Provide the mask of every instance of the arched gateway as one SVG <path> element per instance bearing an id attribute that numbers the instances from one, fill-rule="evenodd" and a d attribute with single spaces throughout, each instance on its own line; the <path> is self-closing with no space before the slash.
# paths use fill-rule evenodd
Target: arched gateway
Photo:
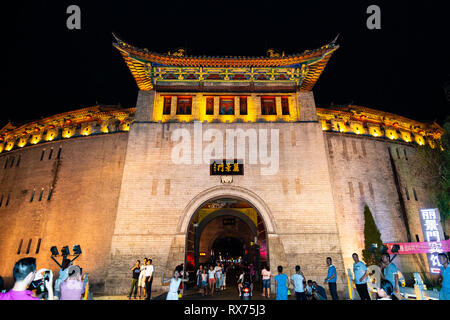
<path id="1" fill-rule="evenodd" d="M 269 251 L 268 234 L 275 234 L 275 227 L 269 208 L 255 193 L 242 187 L 228 186 L 220 186 L 206 190 L 193 199 L 187 207 L 178 227 L 180 232 L 184 232 L 186 236 L 185 251 L 185 263 L 187 271 L 194 271 L 201 264 L 210 264 L 216 261 L 238 261 L 247 264 L 252 263 L 258 271 L 262 265 L 269 264 Z"/>

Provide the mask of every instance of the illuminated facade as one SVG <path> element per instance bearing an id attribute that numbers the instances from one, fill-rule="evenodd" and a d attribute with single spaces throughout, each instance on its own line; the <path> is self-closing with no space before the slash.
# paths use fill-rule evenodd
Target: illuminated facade
<path id="1" fill-rule="evenodd" d="M 312 89 L 338 45 L 332 42 L 318 49 L 295 55 L 270 53 L 268 57 L 185 57 L 182 52 L 159 54 L 134 47 L 116 38 L 114 45 L 120 52 L 140 88 L 135 108 L 96 106 L 21 124 L 10 123 L 0 130 L 0 217 L 3 230 L 0 236 L 0 274 L 7 275 L 15 261 L 25 255 L 36 256 L 40 267 L 51 265 L 49 247 L 80 244 L 84 252 L 78 262 L 89 272 L 94 291 L 107 294 L 125 293 L 129 286 L 129 269 L 134 260 L 151 256 L 157 271 L 153 287 L 159 289 L 160 270 L 168 273 L 184 261 L 188 268 L 220 255 L 213 250 L 222 239 L 238 239 L 243 256 L 250 261 L 270 264 L 271 270 L 282 264 L 289 275 L 299 263 L 309 279 L 321 281 L 326 273 L 325 257 L 331 256 L 340 276 L 352 265 L 351 254 L 363 248 L 364 205 L 369 205 L 384 242 L 406 242 L 406 231 L 424 241 L 418 210 L 434 205 L 428 202 L 427 177 L 412 175 L 416 149 L 425 144 L 438 145 L 443 131 L 437 124 L 426 124 L 381 111 L 353 105 L 316 109 Z M 241 132 L 272 130 L 279 138 L 276 145 L 269 139 L 269 150 L 279 150 L 279 161 L 276 174 L 266 176 L 260 169 L 266 165 L 250 163 L 251 136 L 244 140 L 245 160 L 223 157 L 223 174 L 215 175 L 209 162 L 194 160 L 210 146 L 205 135 L 198 138 L 196 129 L 200 124 L 203 132 L 213 132 L 226 138 L 229 129 Z M 173 162 L 173 151 L 178 144 L 173 135 L 180 130 L 189 135 L 193 164 L 177 164 Z M 417 269 L 420 261 L 413 257 L 400 257 L 399 266 L 405 276 Z M 238 172 L 231 173 L 233 160 L 239 160 Z M 342 291 L 346 282 L 340 278 L 337 287 Z M 199 140 L 203 144 L 199 152 L 196 148 Z"/>

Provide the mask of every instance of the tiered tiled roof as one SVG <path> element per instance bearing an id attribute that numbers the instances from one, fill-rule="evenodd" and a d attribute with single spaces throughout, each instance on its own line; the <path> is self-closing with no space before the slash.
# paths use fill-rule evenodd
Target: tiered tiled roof
<path id="1" fill-rule="evenodd" d="M 125 42 L 114 36 L 116 40 L 113 44 L 121 53 L 136 81 L 141 90 L 149 90 L 153 89 L 155 83 L 159 80 L 165 80 L 161 78 L 156 79 L 154 69 L 164 67 L 190 68 L 187 72 L 185 77 L 179 77 L 174 80 L 193 81 L 202 81 L 206 80 L 202 76 L 193 78 L 194 74 L 201 73 L 209 68 L 220 68 L 225 69 L 225 75 L 228 71 L 231 73 L 245 73 L 244 69 L 250 69 L 246 74 L 251 73 L 251 77 L 246 77 L 245 80 L 255 82 L 261 80 L 253 75 L 268 74 L 273 76 L 261 81 L 277 81 L 279 78 L 274 77 L 274 69 L 289 69 L 290 79 L 285 79 L 293 82 L 297 81 L 300 90 L 311 91 L 329 60 L 332 54 L 339 46 L 332 42 L 315 50 L 308 50 L 300 54 L 253 57 L 233 56 L 189 56 L 169 54 L 163 54 L 152 52 L 146 49 L 140 49 Z M 228 77 L 219 79 L 223 81 L 234 81 Z M 183 70 L 176 74 L 182 74 Z M 255 69 L 260 72 L 254 73 Z M 198 68 L 197 71 L 191 68 Z"/>

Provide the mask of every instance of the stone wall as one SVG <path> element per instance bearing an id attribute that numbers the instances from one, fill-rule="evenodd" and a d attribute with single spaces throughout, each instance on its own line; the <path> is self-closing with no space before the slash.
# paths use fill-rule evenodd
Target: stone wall
<path id="1" fill-rule="evenodd" d="M 208 163 L 181 165 L 172 163 L 171 152 L 178 142 L 172 142 L 171 135 L 178 129 L 188 130 L 194 146 L 194 123 L 147 123 L 135 121 L 130 130 L 117 218 L 112 242 L 110 268 L 106 283 L 106 291 L 111 294 L 125 293 L 129 285 L 129 268 L 136 258 L 151 257 L 155 266 L 156 274 L 153 284 L 155 290 L 160 290 L 160 272 L 171 273 L 174 266 L 183 262 L 187 229 L 193 212 L 200 206 L 191 204 L 204 195 L 199 204 L 212 199 L 208 195 L 211 189 L 215 197 L 236 196 L 255 204 L 255 199 L 261 199 L 263 209 L 259 210 L 268 229 L 268 244 L 271 269 L 275 271 L 278 265 L 282 264 L 289 275 L 293 273 L 295 265 L 300 264 L 307 278 L 321 281 L 327 274 L 326 257 L 331 255 L 340 274 L 344 271 L 342 261 L 327 159 L 321 126 L 318 122 L 289 123 L 203 123 L 202 130 L 214 129 L 226 136 L 226 129 L 274 129 L 279 131 L 279 172 L 275 175 L 263 175 L 260 168 L 266 165 L 245 163 L 244 176 L 234 176 L 232 185 L 222 185 L 219 176 L 210 176 Z M 203 141 L 203 151 L 209 143 Z M 250 148 L 247 142 L 246 151 Z"/>
<path id="2" fill-rule="evenodd" d="M 84 252 L 75 262 L 90 274 L 91 288 L 96 291 L 103 291 L 107 260 L 110 250 L 111 238 L 115 220 L 128 133 L 124 132 L 105 135 L 82 137 L 45 143 L 10 152 L 0 157 L 0 196 L 5 195 L 0 210 L 0 274 L 6 281 L 6 286 L 12 285 L 12 270 L 16 260 L 30 256 L 37 258 L 37 268 L 51 268 L 56 276 L 59 269 L 50 257 L 50 247 L 57 246 L 59 250 L 67 244 L 72 251 L 72 245 L 79 244 Z M 15 160 L 12 167 L 3 168 L 6 158 Z M 6 198 L 9 193 L 11 199 L 6 207 Z M 20 254 L 18 250 L 21 239 L 23 239 Z M 36 253 L 39 239 L 41 239 L 38 253 Z M 30 238 L 32 243 L 27 254 Z M 34 189 L 34 196 L 31 200 Z"/>
<path id="3" fill-rule="evenodd" d="M 271 271 L 276 274 L 277 265 L 282 265 L 288 275 L 293 275 L 295 265 L 300 265 L 306 277 L 321 283 L 327 272 L 326 257 L 331 256 L 338 272 L 338 288 L 342 295 L 345 281 L 344 272 L 352 266 L 351 254 L 356 251 L 359 255 L 364 244 L 364 204 L 369 206 L 384 242 L 406 242 L 408 225 L 411 241 L 424 240 L 419 218 L 419 210 L 430 206 L 426 173 L 418 171 L 414 145 L 346 133 L 323 132 L 313 113 L 315 107 L 312 93 L 289 94 L 291 116 L 273 116 L 271 122 L 260 121 L 260 100 L 257 94 L 248 95 L 248 117 L 240 115 L 236 96 L 235 115 L 230 124 L 220 121 L 218 114 L 218 96 L 214 96 L 216 116 L 205 117 L 202 102 L 207 95 L 198 94 L 193 100 L 193 116 L 179 116 L 181 122 L 164 122 L 174 115 L 176 105 L 173 99 L 171 116 L 153 119 L 161 110 L 163 96 L 141 91 L 136 118 L 129 131 L 89 136 L 75 136 L 69 139 L 41 143 L 2 153 L 0 159 L 0 273 L 10 286 L 13 264 L 25 255 L 37 257 L 38 268 L 50 268 L 57 273 L 58 268 L 50 258 L 50 247 L 79 244 L 84 252 L 76 262 L 89 272 L 93 291 L 98 294 L 125 294 L 129 288 L 130 270 L 136 259 L 152 258 L 155 269 L 154 290 L 162 289 L 160 282 L 161 272 L 168 274 L 185 259 L 186 235 L 192 216 L 205 202 L 222 197 L 229 197 L 248 201 L 258 212 L 266 227 Z M 211 121 L 201 124 L 202 133 L 212 128 L 226 140 L 227 130 L 268 130 L 269 157 L 276 146 L 279 151 L 279 165 L 277 174 L 267 175 L 262 172 L 267 164 L 249 164 L 250 142 L 246 138 L 244 176 L 234 176 L 232 184 L 222 183 L 219 176 L 210 176 L 209 162 L 202 161 L 203 152 L 191 152 L 192 164 L 175 164 L 171 155 L 180 142 L 171 140 L 174 133 L 181 130 L 189 133 L 191 147 L 200 145 L 194 130 L 201 122 L 188 122 L 195 119 Z M 428 267 L 425 255 L 397 257 L 396 263 L 405 275 Z M 79 132 L 112 132 L 120 123 L 110 122 L 111 130 L 103 130 L 97 126 L 82 126 Z M 279 145 L 271 144 L 271 129 L 279 133 Z M 204 139 L 200 150 L 204 152 L 211 142 Z M 60 139 L 63 132 L 57 131 L 54 139 Z M 276 101 L 279 112 L 281 98 L 277 95 Z M 399 197 L 394 171 L 398 178 Z M 228 158 L 225 154 L 216 158 Z"/>
<path id="4" fill-rule="evenodd" d="M 412 242 L 416 241 L 416 234 L 420 240 L 424 242 L 419 215 L 419 209 L 434 207 L 430 202 L 427 190 L 427 176 L 425 171 L 420 176 L 415 168 L 416 161 L 415 154 L 415 146 L 383 140 L 371 139 L 358 135 L 343 135 L 335 133 L 325 133 L 334 199 L 345 268 L 352 268 L 353 261 L 351 256 L 354 251 L 361 256 L 361 251 L 364 246 L 364 206 L 367 205 L 371 211 L 384 243 L 401 242 L 408 242 L 407 225 L 409 228 Z M 395 262 L 404 275 L 411 280 L 412 272 L 428 269 L 425 255 L 416 255 L 412 256 L 398 256 Z M 393 164 L 398 176 L 400 195 L 397 190 L 394 174 Z M 402 212 L 401 200 L 407 213 Z M 414 196 L 413 189 L 416 193 L 417 201 Z"/>

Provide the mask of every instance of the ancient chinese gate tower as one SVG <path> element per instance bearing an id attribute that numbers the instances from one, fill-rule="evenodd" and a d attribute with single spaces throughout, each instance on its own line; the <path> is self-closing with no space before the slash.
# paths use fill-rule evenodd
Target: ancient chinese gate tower
<path id="1" fill-rule="evenodd" d="M 51 265 L 48 248 L 79 243 L 84 251 L 78 262 L 90 273 L 94 291 L 106 294 L 124 294 L 129 288 L 129 270 L 135 259 L 152 258 L 156 271 L 153 287 L 159 289 L 161 272 L 170 273 L 182 262 L 189 268 L 221 257 L 222 244 L 233 244 L 243 258 L 258 265 L 269 264 L 273 273 L 280 264 L 290 276 L 298 263 L 309 279 L 321 281 L 327 272 L 325 258 L 331 256 L 339 274 L 338 289 L 343 290 L 342 273 L 352 265 L 351 254 L 363 248 L 364 204 L 369 206 L 384 242 L 407 241 L 407 231 L 423 240 L 418 213 L 419 208 L 428 207 L 427 177 L 412 176 L 410 168 L 415 160 L 415 148 L 426 143 L 435 144 L 443 130 L 435 124 L 425 124 L 399 116 L 359 106 L 345 106 L 326 109 L 316 108 L 312 89 L 338 46 L 333 42 L 316 50 L 290 55 L 272 53 L 265 57 L 210 57 L 186 56 L 180 51 L 170 54 L 160 54 L 134 47 L 117 38 L 113 45 L 121 53 L 139 88 L 136 108 L 96 106 L 22 124 L 9 124 L 0 131 L 0 172 L 3 185 L 0 189 L 0 206 L 2 223 L 16 221 L 1 236 L 0 253 L 3 257 L 0 271 L 4 275 L 21 255 L 36 256 L 40 265 Z M 235 134 L 233 150 L 245 150 L 244 155 L 228 158 L 226 153 L 215 157 L 217 167 L 204 158 L 211 146 L 227 149 L 230 132 Z M 402 257 L 398 264 L 405 275 L 416 269 L 417 261 Z M 183 161 L 174 161 L 180 149 Z M 190 147 L 179 149 L 181 142 Z M 261 162 L 264 156 L 271 161 Z"/>

